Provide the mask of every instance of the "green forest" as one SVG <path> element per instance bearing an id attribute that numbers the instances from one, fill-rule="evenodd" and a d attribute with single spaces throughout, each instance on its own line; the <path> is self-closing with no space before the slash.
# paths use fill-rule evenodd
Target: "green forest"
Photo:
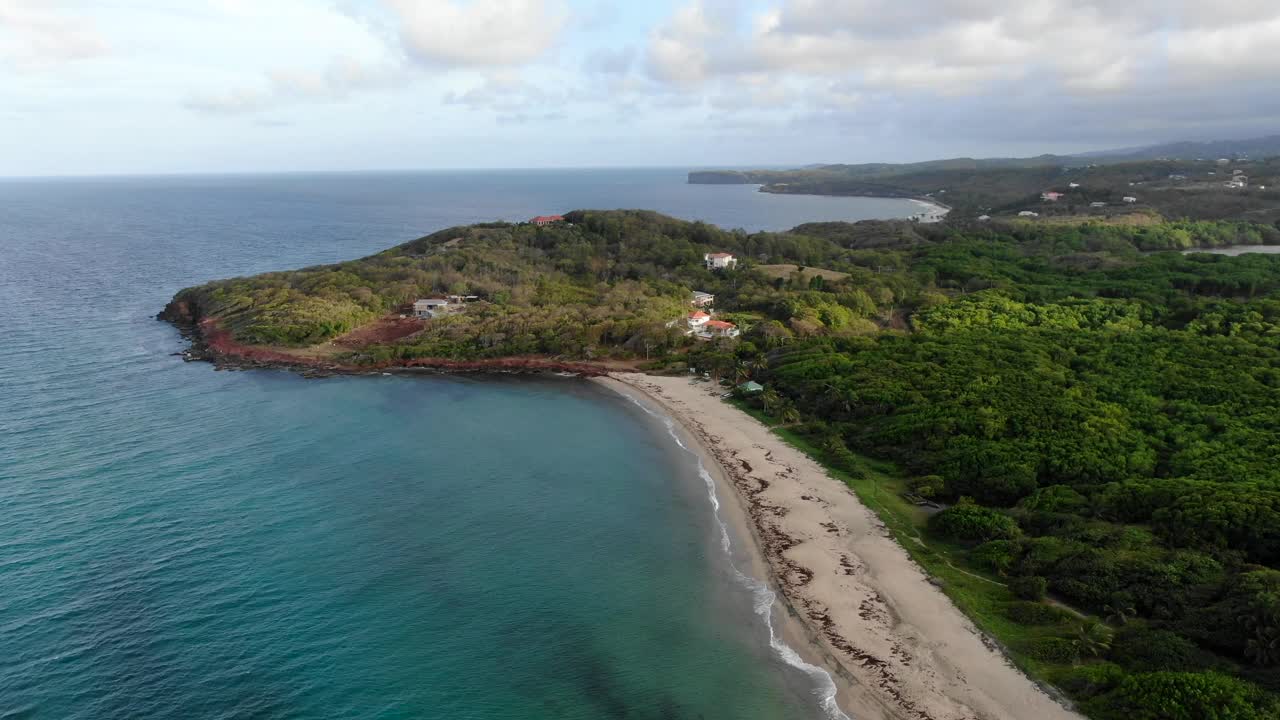
<path id="1" fill-rule="evenodd" d="M 926 197 L 954 208 L 958 216 L 973 217 L 981 213 L 1009 217 L 1022 210 L 1033 210 L 1043 215 L 1123 216 L 1135 212 L 1199 220 L 1240 220 L 1267 224 L 1280 220 L 1276 183 L 1280 175 L 1280 157 L 1256 160 L 1223 158 L 1225 165 L 1213 158 L 1068 157 L 1049 155 L 1029 158 L 976 160 L 964 158 L 905 164 L 825 165 L 793 170 L 697 171 L 688 174 L 691 184 L 762 184 L 765 192 L 789 194 L 840 195 L 891 197 Z M 1249 180 L 1245 188 L 1226 188 L 1223 184 L 1238 172 Z M 1060 201 L 1043 202 L 1039 195 L 1050 189 L 1064 194 Z M 1130 206 L 1122 199 L 1134 195 L 1138 202 Z M 1090 207 L 1095 201 L 1106 204 L 1101 210 Z"/>
<path id="2" fill-rule="evenodd" d="M 751 378 L 767 391 L 741 401 L 862 491 L 872 482 L 894 489 L 892 503 L 929 538 L 930 548 L 990 581 L 973 597 L 952 596 L 1028 670 L 1067 692 L 1091 718 L 1280 718 L 1280 311 L 1280 255 L 1228 256 L 1177 250 L 1238 244 L 1280 244 L 1276 226 L 1238 221 L 1181 221 L 1129 226 L 1100 223 L 923 225 L 908 222 L 818 223 L 775 234 L 732 231 L 641 211 L 579 211 L 552 225 L 493 223 L 445 230 L 358 261 L 211 283 L 177 295 L 244 343 L 289 348 L 319 345 L 429 295 L 466 294 L 481 298 L 458 314 L 427 322 L 412 336 L 343 351 L 353 364 L 425 357 L 478 358 L 536 354 L 581 360 L 628 359 L 653 372 L 703 372 L 732 384 Z M 738 339 L 698 342 L 670 324 L 687 314 L 693 289 L 716 294 L 715 313 L 744 329 Z M 736 270 L 713 272 L 703 268 L 703 254 L 720 250 L 740 257 Z M 790 278 L 761 268 L 781 263 L 798 266 Z M 912 550 L 928 571 L 932 558 Z"/>

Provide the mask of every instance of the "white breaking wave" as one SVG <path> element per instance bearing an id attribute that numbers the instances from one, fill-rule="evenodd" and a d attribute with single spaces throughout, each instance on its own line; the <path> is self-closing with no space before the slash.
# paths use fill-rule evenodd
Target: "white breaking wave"
<path id="1" fill-rule="evenodd" d="M 694 457 L 697 462 L 699 475 L 704 481 L 714 516 L 720 530 L 721 547 L 737 581 L 752 594 L 754 611 L 762 620 L 768 632 L 770 647 L 784 663 L 797 669 L 809 676 L 816 683 L 814 693 L 819 699 L 819 705 L 830 720 L 853 720 L 840 709 L 836 701 L 837 688 L 832 677 L 825 669 L 804 661 L 796 651 L 782 640 L 775 631 L 772 619 L 772 613 L 776 596 L 765 581 L 753 577 L 741 571 L 733 560 L 731 540 L 727 524 L 720 511 L 721 507 L 714 479 L 704 466 L 701 455 L 687 446 L 677 433 L 675 421 L 666 415 L 654 412 L 636 398 L 627 395 L 628 399 L 649 415 L 661 419 L 670 436 L 680 448 Z"/>

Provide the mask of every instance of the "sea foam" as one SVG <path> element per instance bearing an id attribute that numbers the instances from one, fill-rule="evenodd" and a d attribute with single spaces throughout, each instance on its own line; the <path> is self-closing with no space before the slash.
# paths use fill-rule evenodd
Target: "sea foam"
<path id="1" fill-rule="evenodd" d="M 706 486 L 709 501 L 720 532 L 720 545 L 735 578 L 752 595 L 754 612 L 762 621 L 768 633 L 770 647 L 784 663 L 804 673 L 811 678 L 815 685 L 814 693 L 819 699 L 819 706 L 830 720 L 853 720 L 840 709 L 836 700 L 837 689 L 834 680 L 827 670 L 807 662 L 791 647 L 784 642 L 775 630 L 773 622 L 773 611 L 776 595 L 766 582 L 743 572 L 734 560 L 732 553 L 732 543 L 727 523 L 722 513 L 715 480 L 705 466 L 701 455 L 689 447 L 682 439 L 676 429 L 677 425 L 671 417 L 654 411 L 634 397 L 627 395 L 628 399 L 647 414 L 661 420 L 670 436 L 678 446 L 696 460 L 699 474 Z"/>

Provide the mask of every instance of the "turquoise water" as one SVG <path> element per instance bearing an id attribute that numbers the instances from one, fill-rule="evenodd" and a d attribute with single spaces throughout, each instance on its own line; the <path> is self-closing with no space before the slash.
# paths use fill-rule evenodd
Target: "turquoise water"
<path id="1" fill-rule="evenodd" d="M 176 289 L 206 279 L 357 257 L 449 224 L 579 206 L 571 200 L 600 196 L 596 206 L 639 206 L 656 197 L 680 198 L 685 186 L 656 171 L 536 175 L 314 176 L 310 177 L 0 182 L 0 648 L 0 718 L 822 718 L 814 679 L 782 661 L 746 587 L 720 549 L 720 532 L 695 461 L 655 421 L 628 401 L 582 381 L 377 377 L 307 380 L 281 372 L 220 372 L 170 355 L 183 347 L 174 330 L 150 318 Z M 758 204 L 780 199 L 738 187 L 718 195 L 716 222 L 767 215 Z M 802 221 L 775 213 L 773 228 Z M 508 194 L 481 192 L 485 179 Z"/>

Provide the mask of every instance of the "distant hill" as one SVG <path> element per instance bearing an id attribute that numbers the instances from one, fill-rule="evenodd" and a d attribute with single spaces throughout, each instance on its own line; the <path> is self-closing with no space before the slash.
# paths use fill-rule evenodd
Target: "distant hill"
<path id="1" fill-rule="evenodd" d="M 1027 158 L 954 158 L 912 163 L 822 164 L 791 170 L 702 170 L 688 173 L 690 184 L 759 184 L 766 193 L 920 198 L 948 204 L 959 215 L 1035 213 L 1104 216 L 1127 210 L 1156 212 L 1168 218 L 1231 219 L 1270 224 L 1280 219 L 1280 135 L 1248 140 L 1174 143 L 1066 156 L 1046 154 Z M 1234 173 L 1246 179 L 1242 185 L 1228 187 L 1225 182 Z M 1046 205 L 1040 194 L 1045 192 L 1063 193 Z M 1233 163 L 1224 169 L 1216 161 L 1224 157 Z"/>
<path id="2" fill-rule="evenodd" d="M 1098 151 L 1081 154 L 1075 157 L 1099 160 L 1151 160 L 1167 158 L 1174 158 L 1187 160 L 1227 158 L 1232 159 L 1244 157 L 1258 159 L 1280 156 L 1280 135 L 1271 135 L 1266 137 L 1238 140 L 1225 140 L 1198 142 L 1194 141 L 1183 141 L 1132 148 Z"/>

